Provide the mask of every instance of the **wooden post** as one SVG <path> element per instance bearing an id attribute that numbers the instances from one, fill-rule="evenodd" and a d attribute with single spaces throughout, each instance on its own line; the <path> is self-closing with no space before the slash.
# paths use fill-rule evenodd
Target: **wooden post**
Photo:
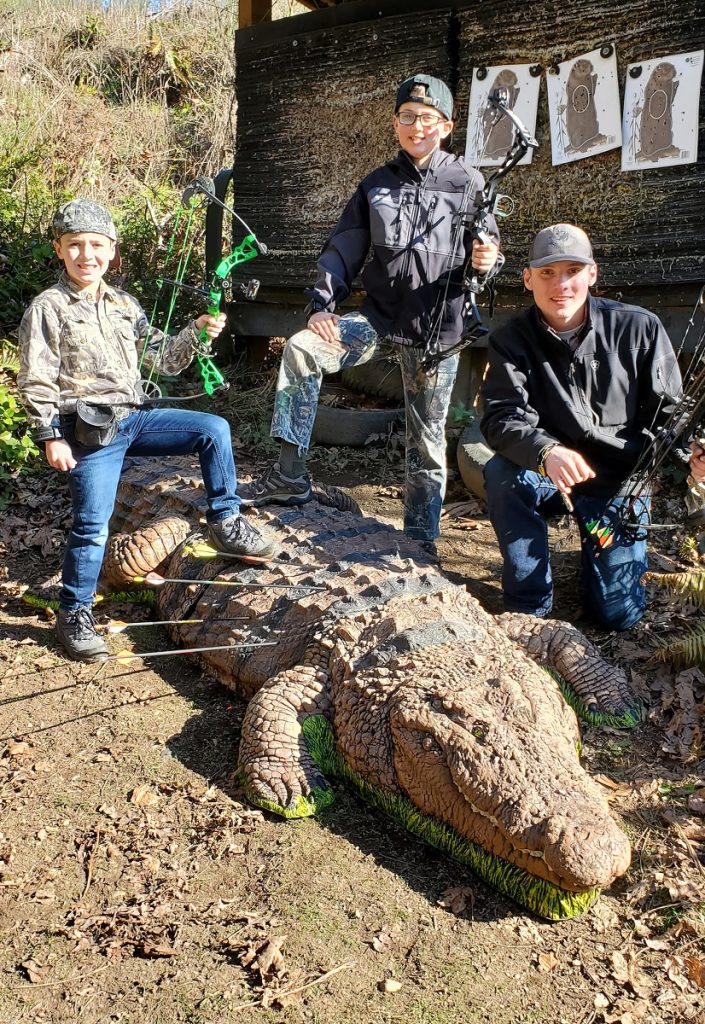
<path id="1" fill-rule="evenodd" d="M 239 28 L 245 28 L 254 26 L 262 23 L 271 22 L 272 18 L 272 0 L 239 0 L 239 19 L 238 24 Z"/>

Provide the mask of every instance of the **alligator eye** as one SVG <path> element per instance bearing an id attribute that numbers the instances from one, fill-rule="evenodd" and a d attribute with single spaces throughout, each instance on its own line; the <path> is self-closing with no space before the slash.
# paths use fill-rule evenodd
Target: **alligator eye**
<path id="1" fill-rule="evenodd" d="M 486 734 L 484 727 L 481 724 L 475 723 L 471 730 L 472 735 L 480 741 L 484 741 Z"/>
<path id="2" fill-rule="evenodd" d="M 422 748 L 425 750 L 431 750 L 434 746 L 434 740 L 430 736 L 426 736 L 422 741 Z"/>

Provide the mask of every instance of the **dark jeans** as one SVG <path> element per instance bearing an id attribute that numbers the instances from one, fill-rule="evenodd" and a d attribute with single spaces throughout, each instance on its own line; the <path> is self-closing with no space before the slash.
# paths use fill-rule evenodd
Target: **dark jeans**
<path id="1" fill-rule="evenodd" d="M 77 444 L 73 436 L 71 417 L 62 420 L 65 438 L 71 445 L 77 466 L 69 472 L 68 479 L 73 505 L 73 522 L 64 556 L 60 605 L 67 610 L 92 605 L 108 536 L 108 524 L 111 516 L 125 456 L 158 456 L 198 454 L 208 501 L 207 521 L 215 522 L 238 513 L 240 500 L 236 493 L 237 484 L 229 424 L 222 418 L 211 414 L 172 408 L 152 408 L 133 412 L 120 422 L 117 436 L 109 446 L 89 450 Z"/>
<path id="2" fill-rule="evenodd" d="M 565 506 L 551 481 L 535 472 L 524 469 L 496 454 L 484 468 L 489 513 L 504 561 L 502 580 L 505 610 L 527 613 L 542 617 L 548 615 L 553 606 L 553 589 L 549 557 L 547 517 L 566 513 Z M 585 612 L 602 626 L 616 630 L 628 629 L 642 617 L 645 605 L 645 591 L 640 581 L 647 567 L 645 534 L 642 530 L 635 538 L 632 530 L 625 532 L 614 524 L 614 539 L 610 546 L 601 547 L 587 529 L 585 524 L 603 518 L 608 525 L 614 513 L 624 502 L 624 498 L 587 497 L 574 492 L 572 499 L 582 541 L 582 598 Z M 649 501 L 640 498 L 634 511 L 638 522 L 648 522 Z"/>

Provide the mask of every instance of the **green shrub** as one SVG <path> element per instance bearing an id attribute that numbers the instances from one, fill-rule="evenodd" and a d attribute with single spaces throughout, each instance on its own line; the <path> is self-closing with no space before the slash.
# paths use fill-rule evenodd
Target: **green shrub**
<path id="1" fill-rule="evenodd" d="M 0 507 L 5 507 L 9 501 L 12 487 L 12 482 L 19 472 L 40 454 L 28 431 L 25 414 L 20 404 L 5 384 L 0 384 Z"/>

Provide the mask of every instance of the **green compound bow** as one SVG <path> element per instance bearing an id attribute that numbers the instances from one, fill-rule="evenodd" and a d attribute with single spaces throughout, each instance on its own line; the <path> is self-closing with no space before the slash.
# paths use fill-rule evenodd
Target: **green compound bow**
<path id="1" fill-rule="evenodd" d="M 167 336 L 176 301 L 177 288 L 206 296 L 208 301 L 207 312 L 215 316 L 221 312 L 225 281 L 237 266 L 259 255 L 268 255 L 267 246 L 258 240 L 255 234 L 239 214 L 217 197 L 212 179 L 200 175 L 188 185 L 181 196 L 181 205 L 167 249 L 166 260 L 172 253 L 183 209 L 189 211 L 175 278 L 159 278 L 159 289 L 150 320 L 150 331 L 156 316 L 158 300 L 164 285 L 171 285 L 172 291 L 163 332 Z M 185 284 L 183 280 L 192 254 L 193 240 L 190 241 L 194 214 L 205 199 L 206 204 L 214 203 L 233 216 L 246 230 L 247 234 L 232 252 L 219 261 L 206 288 L 200 288 Z M 217 390 L 226 390 L 229 385 L 211 357 L 211 341 L 204 327 L 200 333 L 194 348 L 203 386 L 203 394 L 210 396 Z M 148 378 L 141 381 L 144 392 L 152 401 L 161 399 L 161 390 L 156 380 L 157 374 L 152 368 Z M 240 287 L 246 299 L 254 300 L 259 287 L 259 280 L 252 279 Z M 159 354 L 165 343 L 166 337 L 160 346 Z M 145 358 L 143 350 L 140 366 Z M 180 400 L 173 397 L 169 401 Z M 189 396 L 194 398 L 202 395 Z"/>

